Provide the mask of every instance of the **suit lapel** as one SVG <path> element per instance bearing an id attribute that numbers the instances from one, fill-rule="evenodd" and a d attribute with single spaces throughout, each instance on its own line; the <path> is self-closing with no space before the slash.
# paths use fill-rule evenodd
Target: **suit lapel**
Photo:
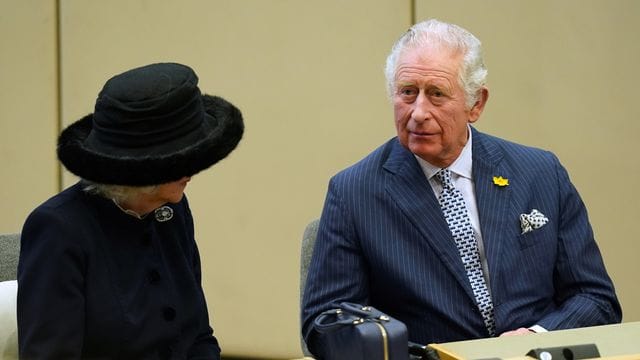
<path id="1" fill-rule="evenodd" d="M 386 187 L 388 194 L 396 203 L 405 215 L 414 225 L 423 236 L 423 238 L 430 246 L 464 289 L 469 296 L 474 299 L 470 285 L 456 246 L 433 191 L 414 155 L 395 140 L 388 159 L 383 166 L 390 174 Z"/>
<path id="2" fill-rule="evenodd" d="M 493 183 L 493 176 L 501 176 L 512 181 L 516 181 L 511 176 L 511 170 L 507 164 L 501 161 L 504 155 L 501 150 L 491 138 L 472 129 L 473 133 L 473 177 L 475 188 L 478 211 L 484 247 L 489 269 L 490 282 L 494 306 L 500 304 L 501 300 L 497 287 L 500 282 L 500 277 L 504 275 L 500 270 L 501 253 L 508 234 L 509 223 L 514 220 L 509 218 L 512 186 L 499 186 Z"/>

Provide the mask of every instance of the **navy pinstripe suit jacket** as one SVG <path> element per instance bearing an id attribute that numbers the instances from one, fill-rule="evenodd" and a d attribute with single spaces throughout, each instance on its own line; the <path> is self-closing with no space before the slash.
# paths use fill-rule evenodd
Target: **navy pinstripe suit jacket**
<path id="1" fill-rule="evenodd" d="M 311 351 L 321 357 L 322 340 L 312 328 L 313 319 L 321 312 L 345 301 L 371 305 L 404 322 L 408 327 L 410 340 L 419 343 L 447 342 L 489 336 L 474 300 L 473 294 L 456 247 L 437 200 L 414 155 L 393 138 L 361 161 L 336 175 L 330 181 L 302 304 L 302 331 Z M 562 165 L 552 153 L 516 144 L 481 133 L 473 129 L 473 176 L 481 227 L 490 276 L 490 284 L 498 333 L 537 324 L 550 330 L 612 323 L 621 321 L 621 309 L 594 238 L 585 207 Z M 522 235 L 519 214 L 529 213 L 536 208 L 550 219 L 545 226 Z M 509 186 L 499 187 L 493 183 L 493 175 L 509 179 Z"/>

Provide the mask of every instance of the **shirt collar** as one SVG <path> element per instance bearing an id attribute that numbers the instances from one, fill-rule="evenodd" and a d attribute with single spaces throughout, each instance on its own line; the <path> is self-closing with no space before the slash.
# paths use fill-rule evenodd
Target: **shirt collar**
<path id="1" fill-rule="evenodd" d="M 458 157 L 448 168 L 451 172 L 465 178 L 472 179 L 472 133 L 468 125 L 468 140 Z M 414 154 L 427 178 L 431 179 L 441 168 L 434 165 Z"/>

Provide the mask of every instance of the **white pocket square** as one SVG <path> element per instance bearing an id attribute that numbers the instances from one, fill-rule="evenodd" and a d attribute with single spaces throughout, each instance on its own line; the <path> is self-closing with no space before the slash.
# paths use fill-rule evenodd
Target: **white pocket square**
<path id="1" fill-rule="evenodd" d="M 532 231 L 541 227 L 545 225 L 549 221 L 547 217 L 536 209 L 533 209 L 530 214 L 521 214 L 520 218 L 522 234 Z"/>

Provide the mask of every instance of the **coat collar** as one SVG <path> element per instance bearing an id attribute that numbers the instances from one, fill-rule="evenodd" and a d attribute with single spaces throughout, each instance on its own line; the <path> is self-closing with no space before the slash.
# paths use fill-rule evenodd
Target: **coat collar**
<path id="1" fill-rule="evenodd" d="M 498 176 L 514 181 L 512 170 L 507 161 L 503 161 L 505 154 L 496 138 L 479 132 L 472 128 L 474 138 L 473 149 L 473 175 L 479 218 L 489 270 L 490 281 L 494 306 L 499 305 L 502 301 L 501 295 L 497 286 L 500 282 L 500 277 L 505 275 L 500 271 L 503 247 L 506 241 L 513 241 L 508 231 L 510 225 L 511 206 L 512 186 L 497 186 L 494 182 L 493 177 Z"/>

